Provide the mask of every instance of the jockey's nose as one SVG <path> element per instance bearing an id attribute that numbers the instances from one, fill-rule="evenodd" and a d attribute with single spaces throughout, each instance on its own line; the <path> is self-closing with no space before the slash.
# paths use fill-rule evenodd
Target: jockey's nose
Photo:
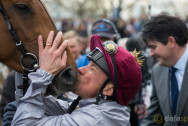
<path id="1" fill-rule="evenodd" d="M 85 67 L 82 67 L 78 69 L 78 73 L 82 75 L 86 73 L 87 70 L 87 66 L 83 66 Z"/>

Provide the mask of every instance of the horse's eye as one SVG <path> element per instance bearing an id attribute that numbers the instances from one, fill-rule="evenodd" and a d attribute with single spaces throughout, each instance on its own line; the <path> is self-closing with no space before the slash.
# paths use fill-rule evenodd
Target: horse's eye
<path id="1" fill-rule="evenodd" d="M 27 6 L 23 4 L 18 4 L 14 6 L 16 7 L 16 8 L 22 11 L 29 11 L 29 10 L 28 6 Z"/>

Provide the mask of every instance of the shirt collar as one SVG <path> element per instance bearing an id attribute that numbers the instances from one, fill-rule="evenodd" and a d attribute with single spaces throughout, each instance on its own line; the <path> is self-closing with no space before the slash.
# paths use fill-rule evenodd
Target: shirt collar
<path id="1" fill-rule="evenodd" d="M 187 63 L 188 57 L 188 47 L 187 47 L 184 53 L 178 61 L 174 66 L 176 68 L 179 70 L 180 70 L 184 71 Z"/>

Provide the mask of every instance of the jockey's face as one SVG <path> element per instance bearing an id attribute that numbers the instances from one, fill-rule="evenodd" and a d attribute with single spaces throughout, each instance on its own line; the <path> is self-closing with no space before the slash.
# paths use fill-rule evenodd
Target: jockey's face
<path id="1" fill-rule="evenodd" d="M 82 97 L 82 99 L 92 98 L 96 98 L 99 91 L 101 87 L 106 80 L 107 79 L 107 75 L 101 70 L 99 66 L 98 66 L 94 63 L 91 61 L 90 62 L 87 66 L 83 67 L 78 70 L 79 74 L 78 76 L 79 80 L 77 84 L 76 88 L 74 92 L 75 93 L 80 96 Z"/>

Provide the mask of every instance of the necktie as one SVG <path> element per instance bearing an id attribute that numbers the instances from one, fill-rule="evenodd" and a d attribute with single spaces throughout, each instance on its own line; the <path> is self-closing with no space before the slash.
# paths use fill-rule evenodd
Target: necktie
<path id="1" fill-rule="evenodd" d="M 177 69 L 178 68 L 171 67 L 170 72 L 171 86 L 171 97 L 172 111 L 174 116 L 176 113 L 177 104 L 178 98 L 179 93 L 177 80 L 175 74 L 175 73 Z"/>

